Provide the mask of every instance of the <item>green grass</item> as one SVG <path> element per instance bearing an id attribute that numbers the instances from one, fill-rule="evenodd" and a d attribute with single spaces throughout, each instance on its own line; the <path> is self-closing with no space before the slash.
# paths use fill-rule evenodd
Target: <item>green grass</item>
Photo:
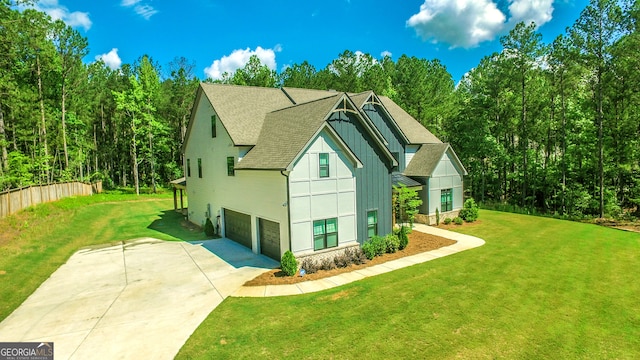
<path id="1" fill-rule="evenodd" d="M 173 198 L 169 195 L 100 194 L 87 197 L 75 197 L 27 209 L 22 212 L 0 220 L 0 284 L 0 320 L 4 319 L 16 308 L 44 281 L 77 250 L 83 247 L 107 244 L 143 237 L 152 237 L 165 240 L 189 240 L 204 239 L 204 233 L 197 231 L 190 231 L 180 225 L 181 215 L 173 211 Z"/>
<path id="2" fill-rule="evenodd" d="M 182 348 L 177 358 L 244 359 L 302 358 L 333 359 L 414 359 L 479 359 L 496 358 L 519 359 L 596 359 L 609 358 L 640 359 L 640 282 L 637 278 L 640 264 L 640 235 L 592 225 L 553 219 L 481 210 L 479 225 L 460 227 L 458 231 L 478 236 L 487 241 L 482 247 L 318 293 L 276 298 L 228 298 L 211 313 Z"/>

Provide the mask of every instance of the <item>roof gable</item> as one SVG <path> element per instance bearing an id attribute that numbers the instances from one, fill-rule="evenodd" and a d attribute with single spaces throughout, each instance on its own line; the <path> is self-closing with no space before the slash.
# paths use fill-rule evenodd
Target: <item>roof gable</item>
<path id="1" fill-rule="evenodd" d="M 462 171 L 462 175 L 467 175 L 466 170 L 453 150 L 448 143 L 440 143 L 436 144 L 425 144 L 421 146 L 405 169 L 404 175 L 413 176 L 430 177 L 442 159 L 446 152 L 449 152 L 452 156 L 455 163 Z"/>
<path id="2" fill-rule="evenodd" d="M 293 104 L 287 95 L 280 89 L 205 83 L 201 83 L 199 89 L 211 104 L 220 121 L 228 132 L 235 145 L 256 145 L 266 114 L 289 106 Z"/>
<path id="3" fill-rule="evenodd" d="M 267 114 L 264 120 L 262 128 L 255 147 L 238 163 L 237 169 L 273 169 L 286 170 L 294 160 L 318 131 L 341 98 L 341 94 L 337 94 L 332 97 L 293 106 Z"/>
<path id="4" fill-rule="evenodd" d="M 424 144 L 443 143 L 439 139 L 409 114 L 392 100 L 390 98 L 383 96 L 378 96 L 387 112 L 391 115 L 391 117 L 397 124 L 408 140 L 410 144 Z"/>

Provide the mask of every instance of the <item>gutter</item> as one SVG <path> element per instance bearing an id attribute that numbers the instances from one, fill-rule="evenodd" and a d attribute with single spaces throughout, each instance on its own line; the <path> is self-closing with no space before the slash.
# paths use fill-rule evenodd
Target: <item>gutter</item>
<path id="1" fill-rule="evenodd" d="M 291 220 L 290 199 L 290 189 L 289 174 L 285 174 L 286 170 L 281 170 L 280 172 L 286 179 L 287 197 L 286 201 L 287 211 L 287 219 L 288 237 L 289 249 L 287 250 L 291 251 L 292 247 L 291 230 L 291 223 L 290 218 Z"/>

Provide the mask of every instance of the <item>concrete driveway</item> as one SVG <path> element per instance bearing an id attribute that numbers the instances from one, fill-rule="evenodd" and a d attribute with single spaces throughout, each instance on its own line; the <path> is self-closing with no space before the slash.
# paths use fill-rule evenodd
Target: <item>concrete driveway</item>
<path id="1" fill-rule="evenodd" d="M 124 242 L 116 246 L 80 250 L 46 280 L 25 302 L 0 324 L 0 341 L 54 342 L 54 359 L 172 359 L 196 328 L 222 300 L 241 287 L 244 282 L 272 268 L 279 266 L 278 262 L 261 255 L 255 255 L 248 249 L 228 239 L 223 239 L 192 242 L 170 242 L 147 238 Z"/>

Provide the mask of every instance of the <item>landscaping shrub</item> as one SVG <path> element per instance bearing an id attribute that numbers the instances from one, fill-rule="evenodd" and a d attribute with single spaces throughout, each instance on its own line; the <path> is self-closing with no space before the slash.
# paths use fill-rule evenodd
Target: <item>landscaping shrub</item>
<path id="1" fill-rule="evenodd" d="M 313 258 L 307 257 L 307 258 L 303 259 L 301 263 L 301 269 L 304 269 L 307 274 L 311 274 L 316 273 L 319 269 L 320 271 L 320 267 L 319 265 Z"/>
<path id="2" fill-rule="evenodd" d="M 334 257 L 333 261 L 338 268 L 343 268 L 347 267 L 352 264 L 351 258 L 350 249 L 346 249 L 341 253 Z"/>
<path id="3" fill-rule="evenodd" d="M 333 258 L 327 258 L 323 259 L 320 266 L 321 270 L 326 270 L 324 271 L 332 270 L 336 268 L 336 265 Z"/>
<path id="4" fill-rule="evenodd" d="M 451 218 L 445 218 L 444 220 L 444 224 L 447 225 L 451 224 L 452 220 Z"/>
<path id="5" fill-rule="evenodd" d="M 210 218 L 207 218 L 204 227 L 204 233 L 208 236 L 213 237 L 211 236 L 215 236 L 215 230 Z"/>
<path id="6" fill-rule="evenodd" d="M 407 231 L 408 230 L 405 226 L 401 226 L 398 234 L 399 242 L 399 250 L 402 250 L 406 248 L 408 244 L 409 240 L 408 238 Z"/>
<path id="7" fill-rule="evenodd" d="M 368 260 L 372 260 L 376 255 L 376 250 L 375 252 L 374 244 L 370 241 L 372 240 L 368 240 L 363 243 L 363 244 L 361 248 L 362 251 Z"/>
<path id="8" fill-rule="evenodd" d="M 464 220 L 460 217 L 455 217 L 453 220 L 454 224 L 458 225 L 462 225 L 464 222 Z"/>
<path id="9" fill-rule="evenodd" d="M 435 212 L 436 222 L 437 227 L 440 223 L 440 215 L 439 210 L 437 207 Z"/>
<path id="10" fill-rule="evenodd" d="M 368 241 L 371 241 L 373 245 L 375 256 L 380 256 L 386 253 L 386 249 L 387 249 L 385 238 L 380 236 L 374 236 Z"/>
<path id="11" fill-rule="evenodd" d="M 459 213 L 459 217 L 468 222 L 472 222 L 478 219 L 479 211 L 479 207 L 475 202 L 473 198 L 468 198 L 465 202 L 463 206 Z"/>
<path id="12" fill-rule="evenodd" d="M 368 260 L 365 254 L 362 249 L 358 248 L 353 248 L 353 251 L 350 252 L 351 260 L 352 263 L 357 265 L 364 264 L 368 261 Z"/>
<path id="13" fill-rule="evenodd" d="M 281 268 L 284 273 L 288 276 L 293 276 L 296 274 L 297 270 L 298 263 L 295 257 L 292 252 L 288 249 L 283 255 L 281 259 Z"/>
<path id="14" fill-rule="evenodd" d="M 391 233 L 387 235 L 386 235 L 384 239 L 385 240 L 386 250 L 387 253 L 394 253 L 398 251 L 400 246 L 400 241 L 398 237 L 392 233 Z"/>

